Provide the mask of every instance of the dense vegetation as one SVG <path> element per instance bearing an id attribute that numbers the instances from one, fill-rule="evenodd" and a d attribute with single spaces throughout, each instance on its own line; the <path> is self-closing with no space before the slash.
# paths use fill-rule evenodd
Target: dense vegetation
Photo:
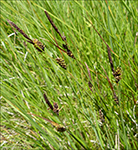
<path id="1" fill-rule="evenodd" d="M 25 0 L 23 1 L 1 1 L 1 74 L 1 149 L 95 149 L 122 149 L 131 150 L 138 149 L 138 137 L 137 133 L 138 127 L 138 65 L 138 42 L 137 38 L 138 34 L 138 2 L 134 1 L 87 1 L 33 1 Z"/>

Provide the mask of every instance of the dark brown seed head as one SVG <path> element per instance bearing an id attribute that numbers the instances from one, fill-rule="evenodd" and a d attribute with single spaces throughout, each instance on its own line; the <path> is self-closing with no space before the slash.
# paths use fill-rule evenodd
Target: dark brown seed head
<path id="1" fill-rule="evenodd" d="M 116 82 L 117 84 L 121 79 L 121 68 L 118 67 L 113 74 L 114 78 L 115 76 Z"/>
<path id="2" fill-rule="evenodd" d="M 57 131 L 62 132 L 66 131 L 66 128 L 63 126 L 61 125 L 57 127 L 57 129 L 56 127 Z"/>
<path id="3" fill-rule="evenodd" d="M 66 69 L 66 65 L 64 59 L 60 58 L 56 58 L 57 63 L 63 68 Z"/>
<path id="4" fill-rule="evenodd" d="M 68 50 L 68 48 L 66 44 L 64 44 L 62 45 L 64 49 Z"/>
<path id="5" fill-rule="evenodd" d="M 54 102 L 53 104 L 55 109 L 58 109 L 58 104 Z"/>
<path id="6" fill-rule="evenodd" d="M 88 84 L 90 89 L 91 89 L 93 85 L 92 84 L 89 80 Z"/>
<path id="7" fill-rule="evenodd" d="M 62 37 L 63 41 L 66 41 L 66 36 L 63 35 Z"/>
<path id="8" fill-rule="evenodd" d="M 71 51 L 69 50 L 67 50 L 67 55 L 74 59 L 75 59 L 75 58 Z"/>
<path id="9" fill-rule="evenodd" d="M 68 50 L 67 51 L 67 55 L 74 59 L 75 59 L 75 58 L 71 51 L 69 50 L 67 45 L 65 44 L 63 44 L 64 49 Z"/>
<path id="10" fill-rule="evenodd" d="M 114 96 L 114 100 L 118 106 L 119 103 L 119 100 L 117 96 Z"/>
<path id="11" fill-rule="evenodd" d="M 35 48 L 40 52 L 44 51 L 45 46 L 39 41 L 36 39 L 34 39 L 33 42 Z"/>
<path id="12" fill-rule="evenodd" d="M 58 104 L 54 102 L 53 104 L 54 108 L 53 110 L 55 114 L 56 113 L 58 115 L 59 115 L 59 111 Z"/>

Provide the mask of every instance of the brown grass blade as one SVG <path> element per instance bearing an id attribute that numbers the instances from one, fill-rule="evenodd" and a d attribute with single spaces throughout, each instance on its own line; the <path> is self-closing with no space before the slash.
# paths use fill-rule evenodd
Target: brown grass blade
<path id="1" fill-rule="evenodd" d="M 75 59 L 74 55 L 72 53 L 68 48 L 67 46 L 66 36 L 62 36 L 58 29 L 54 23 L 47 11 L 45 10 L 44 12 L 45 12 L 46 15 L 50 23 L 50 22 L 54 29 L 55 29 L 56 32 L 57 32 L 62 39 L 66 43 L 66 45 L 63 44 L 63 47 L 67 50 L 67 55 L 70 56 L 72 58 Z M 57 42 L 56 43 L 57 44 L 57 47 L 60 47 L 58 45 Z M 56 41 L 56 40 L 55 41 Z"/>
<path id="2" fill-rule="evenodd" d="M 91 21 L 86 18 L 91 24 L 93 28 L 97 33 L 101 39 L 105 44 L 107 46 L 108 56 L 111 68 L 111 69 L 114 74 L 114 67 L 111 55 L 111 51 L 114 53 L 113 51 L 105 41 L 100 34 L 96 29 L 92 23 Z"/>
<path id="3" fill-rule="evenodd" d="M 111 51 L 109 50 L 111 50 L 109 46 L 107 44 L 107 49 L 109 61 L 110 63 L 111 69 L 114 75 L 114 67 L 111 55 Z"/>
<path id="4" fill-rule="evenodd" d="M 47 11 L 46 10 L 44 11 L 49 21 L 55 30 L 59 35 L 62 39 L 64 41 L 66 41 L 66 37 L 65 39 L 63 35 L 63 38 L 62 36 L 58 29 L 51 18 Z"/>
<path id="5" fill-rule="evenodd" d="M 23 30 L 22 30 L 15 24 L 11 21 L 7 19 L 8 23 L 11 25 L 17 30 L 27 39 L 30 41 L 32 41 L 24 32 Z"/>
<path id="6" fill-rule="evenodd" d="M 91 82 L 92 82 L 92 80 L 89 68 L 86 62 L 85 63 L 88 73 L 90 81 L 89 80 L 88 85 L 91 91 L 92 91 L 92 86 L 93 86 Z"/>
<path id="7" fill-rule="evenodd" d="M 112 91 L 114 96 L 114 102 L 115 100 L 116 104 L 119 104 L 119 101 L 114 89 L 111 82 L 110 81 L 110 80 L 104 68 L 102 67 L 104 66 L 101 66 L 106 75 L 108 82 Z"/>
<path id="8" fill-rule="evenodd" d="M 46 95 L 47 94 L 43 94 L 44 98 L 46 102 L 52 111 L 54 109 L 52 105 L 48 99 Z"/>
<path id="9" fill-rule="evenodd" d="M 44 120 L 48 121 L 50 123 L 55 127 L 56 127 L 56 130 L 60 132 L 62 132 L 66 131 L 66 128 L 62 125 L 54 122 L 46 118 L 42 117 L 41 116 L 30 113 L 32 115 L 43 119 Z"/>

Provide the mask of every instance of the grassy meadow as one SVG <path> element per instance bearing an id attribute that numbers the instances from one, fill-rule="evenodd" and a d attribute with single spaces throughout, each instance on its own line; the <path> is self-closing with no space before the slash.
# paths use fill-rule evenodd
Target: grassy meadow
<path id="1" fill-rule="evenodd" d="M 24 0 L 14 1 L 2 0 L 0 8 L 1 10 L 1 21 L 0 25 L 1 31 L 1 79 L 0 83 L 1 89 L 1 111 L 1 143 L 0 141 L 1 150 L 18 150 L 22 149 L 53 150 L 80 150 L 84 149 L 91 150 L 134 150 L 138 149 L 138 57 L 138 2 L 125 0 L 115 1 L 56 1 L 48 1 L 40 0 L 36 1 Z"/>

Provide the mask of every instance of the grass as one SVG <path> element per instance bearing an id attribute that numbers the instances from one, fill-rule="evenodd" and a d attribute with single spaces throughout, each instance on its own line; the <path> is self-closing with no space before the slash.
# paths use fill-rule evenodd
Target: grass
<path id="1" fill-rule="evenodd" d="M 60 1 L 1 1 L 1 96 L 1 149 L 71 149 L 75 150 L 80 149 L 104 149 L 131 150 L 138 149 L 138 137 L 137 133 L 138 127 L 138 111 L 137 107 L 138 101 L 138 83 L 137 79 L 138 73 L 138 59 L 137 27 L 138 21 L 137 8 L 138 2 L 134 1 L 125 1 L 120 1 Z M 63 47 L 64 42 L 51 25 L 44 11 L 46 10 L 62 35 L 66 36 L 68 47 L 76 59 L 70 57 L 56 46 L 57 44 L 66 51 Z M 32 44 L 28 43 L 26 38 L 17 30 L 8 23 L 7 19 L 10 20 L 26 33 L 30 39 L 37 39 L 46 46 L 43 52 L 38 51 Z M 43 96 L 44 92 L 54 108 L 53 102 L 57 102 L 59 109 L 59 116 L 49 107 Z M 57 58 L 63 59 L 66 65 L 66 69 L 62 68 L 57 62 Z M 65 127 L 67 131 L 63 132 L 56 131 L 61 127 Z M 17 36 L 13 30 L 17 31 Z M 117 71 L 118 67 L 119 73 Z"/>

